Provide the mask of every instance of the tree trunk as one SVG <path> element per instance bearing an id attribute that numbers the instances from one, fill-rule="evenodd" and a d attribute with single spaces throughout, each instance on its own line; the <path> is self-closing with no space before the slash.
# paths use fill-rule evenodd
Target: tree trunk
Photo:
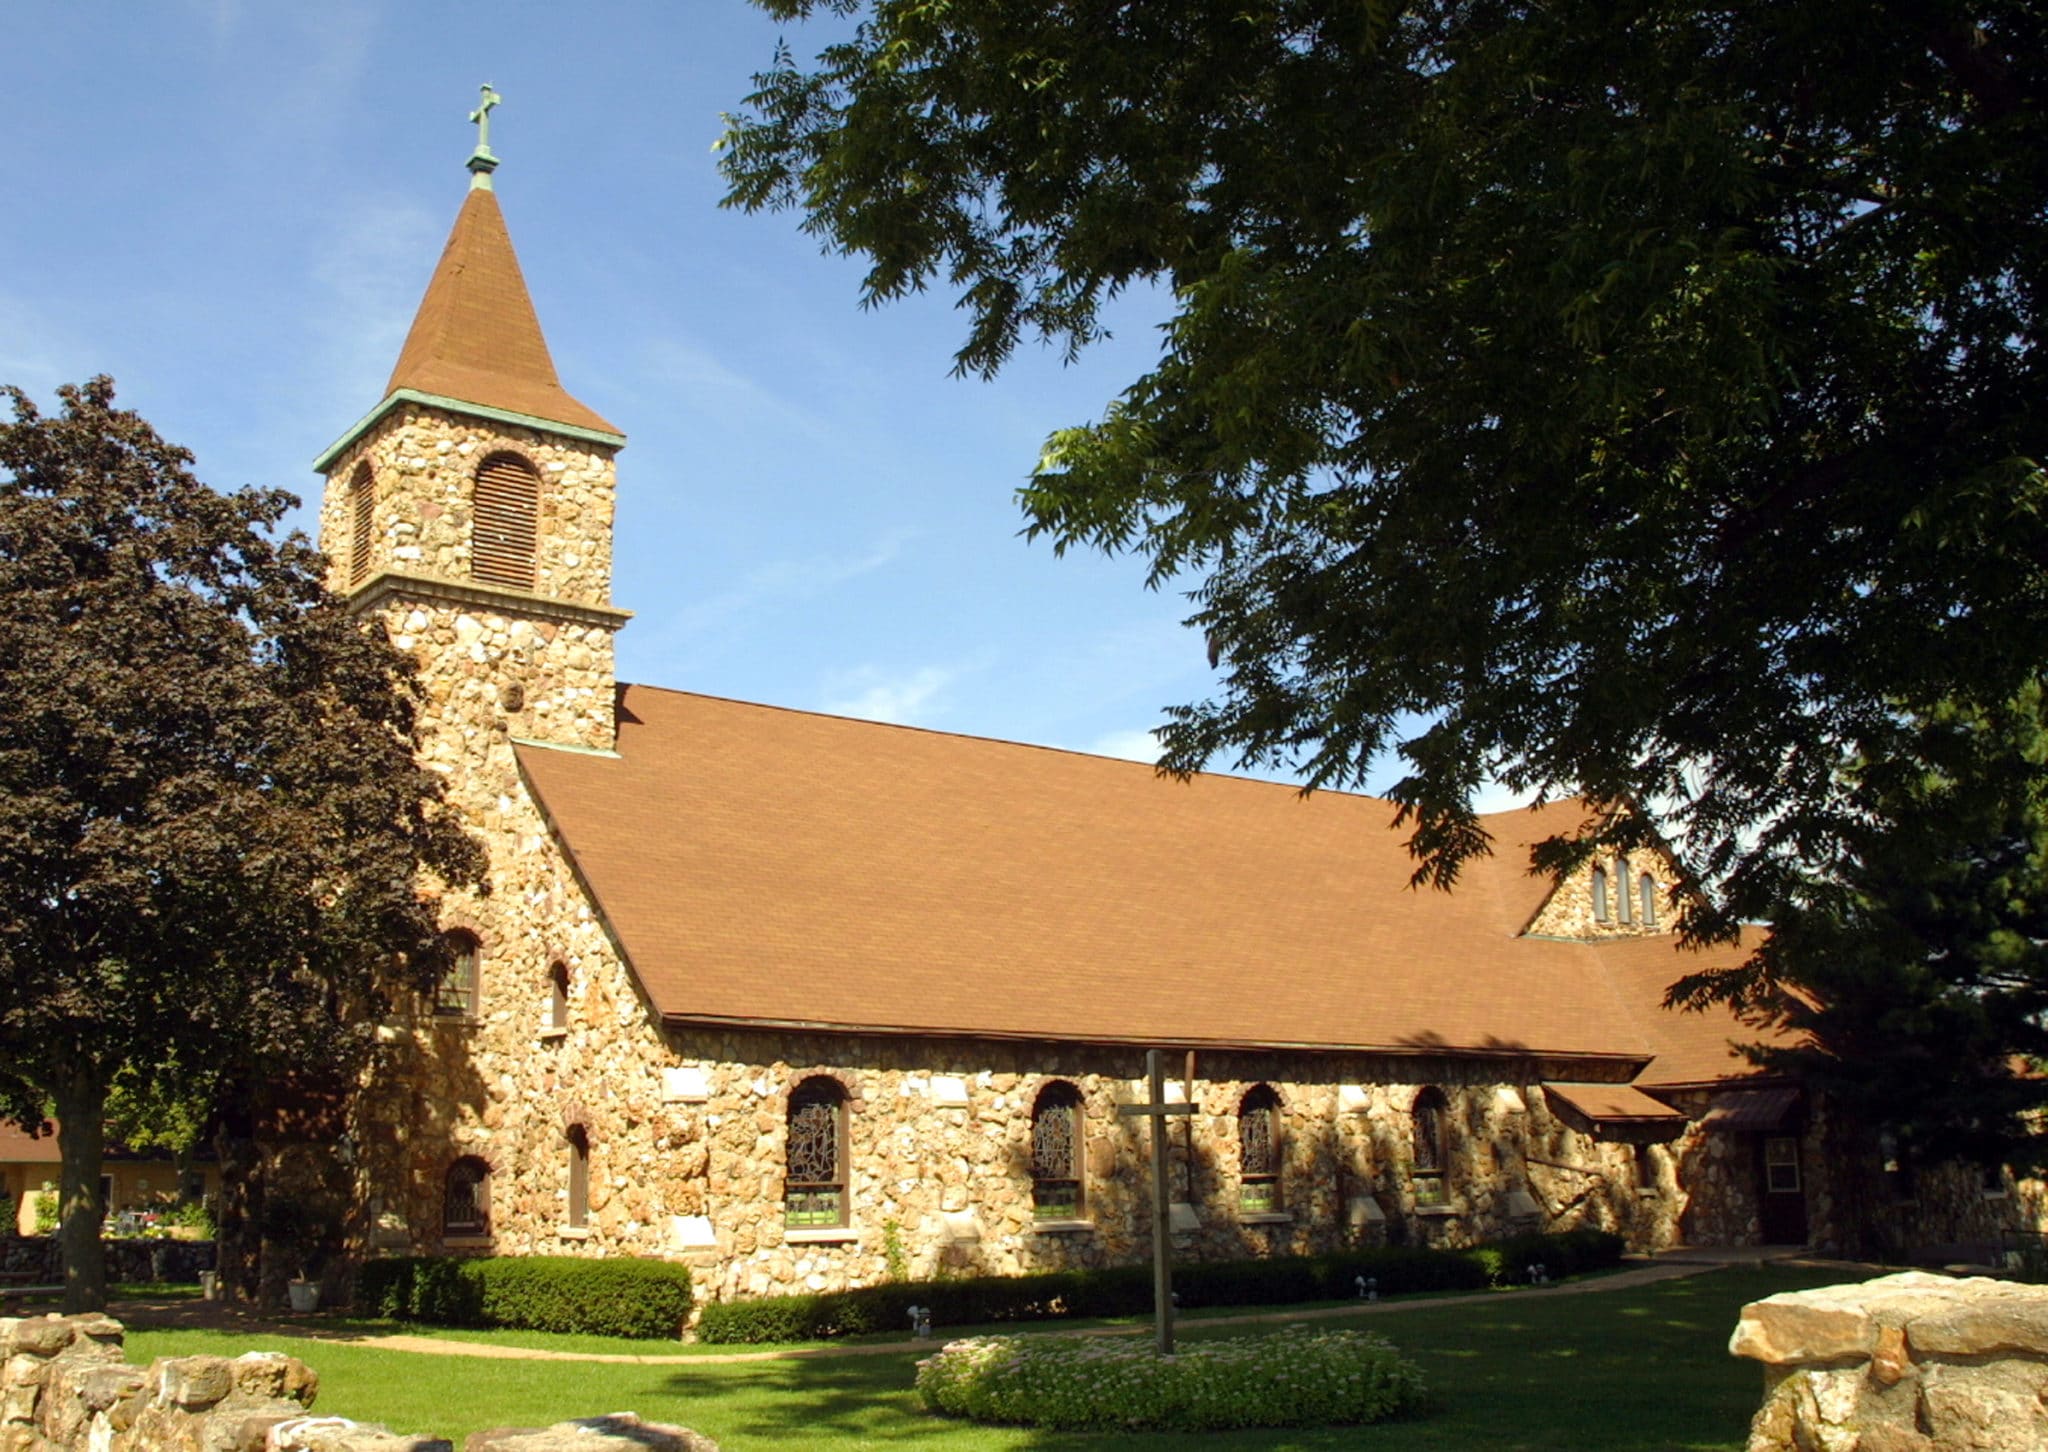
<path id="1" fill-rule="evenodd" d="M 260 1168 L 253 1123 L 240 1089 L 229 1092 L 216 1126 L 215 1145 L 222 1183 L 216 1221 L 216 1261 L 222 1295 L 228 1299 L 255 1300 L 258 1288 L 258 1247 L 255 1218 L 261 1207 Z"/>
<path id="2" fill-rule="evenodd" d="M 103 1229 L 106 1208 L 101 1191 L 107 1084 L 87 1071 L 82 1071 L 53 1086 L 54 1107 L 59 1124 L 60 1162 L 59 1243 L 64 1269 L 63 1310 L 66 1314 L 105 1309 L 107 1291 Z"/>

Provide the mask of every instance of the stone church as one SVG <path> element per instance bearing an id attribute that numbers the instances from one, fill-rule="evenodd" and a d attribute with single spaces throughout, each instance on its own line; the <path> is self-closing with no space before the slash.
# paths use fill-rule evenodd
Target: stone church
<path id="1" fill-rule="evenodd" d="M 1196 1110 L 1171 1122 L 1170 1193 L 1177 1256 L 1257 1256 L 1368 1242 L 1460 1244 L 1522 1230 L 1606 1225 L 1637 1245 L 1829 1242 L 1836 1233 L 1821 1103 L 1752 1071 L 1730 1043 L 1751 1033 L 1728 1018 L 1663 1011 L 1664 986 L 1702 960 L 1673 952 L 1674 864 L 1649 852 L 1600 861 L 1557 883 L 1528 875 L 1526 844 L 1584 821 L 1578 802 L 1487 819 L 1497 848 L 1448 894 L 1408 887 L 1411 864 L 1385 801 L 1220 776 L 1176 782 L 1126 761 L 726 700 L 615 679 L 611 562 L 621 430 L 564 389 L 531 304 L 480 146 L 467 193 L 381 401 L 318 458 L 331 583 L 418 660 L 427 701 L 423 752 L 490 851 L 490 892 L 444 898 L 459 965 L 437 994 L 380 1030 L 380 1053 L 347 1135 L 369 1252 L 638 1255 L 687 1259 L 706 1297 L 834 1288 L 947 1269 L 998 1273 L 1130 1261 L 1150 1254 L 1150 1131 L 1118 1108 L 1144 1096 L 1145 1050 L 1169 1050 L 1172 1094 Z M 1926 1240 L 1964 1242 L 2037 1217 L 2039 1186 L 1971 1176 L 1920 1191 Z"/>

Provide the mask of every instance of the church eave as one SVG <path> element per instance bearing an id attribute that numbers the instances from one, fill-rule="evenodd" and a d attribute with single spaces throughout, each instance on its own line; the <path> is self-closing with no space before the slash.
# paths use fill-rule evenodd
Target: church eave
<path id="1" fill-rule="evenodd" d="M 1624 1071 L 1615 1082 L 1625 1082 L 1648 1065 L 1651 1056 L 1640 1053 L 1609 1053 L 1516 1046 L 1461 1047 L 1440 1043 L 1421 1045 L 1143 1035 L 1117 1035 L 1001 1029 L 982 1026 L 910 1026 L 877 1023 L 863 1024 L 744 1015 L 723 1015 L 668 1011 L 660 1015 L 664 1028 L 710 1028 L 927 1039 L 1066 1043 L 1139 1048 L 1188 1049 L 1222 1052 L 1336 1053 L 1405 1058 L 1453 1058 L 1494 1062 L 1553 1062 L 1603 1066 Z"/>
<path id="2" fill-rule="evenodd" d="M 404 403 L 420 404 L 494 423 L 514 425 L 616 449 L 626 444 L 625 434 L 595 429 L 403 387 L 394 390 L 313 461 L 314 472 L 325 473 L 331 465 L 390 412 Z"/>

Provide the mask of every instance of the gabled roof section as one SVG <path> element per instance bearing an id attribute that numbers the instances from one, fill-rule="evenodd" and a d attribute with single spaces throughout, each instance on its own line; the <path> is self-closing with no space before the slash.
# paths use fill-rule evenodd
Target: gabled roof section
<path id="1" fill-rule="evenodd" d="M 387 395 L 407 390 L 606 434 L 619 433 L 611 423 L 568 394 L 559 381 L 494 192 L 477 187 L 468 191 L 388 384 Z"/>
<path id="2" fill-rule="evenodd" d="M 1527 872 L 1527 845 L 1579 819 L 1579 802 L 1487 817 L 1495 854 L 1466 866 L 1453 893 L 1409 887 L 1413 864 L 1387 801 L 1216 775 L 1175 782 L 1138 763 L 632 686 L 622 688 L 616 756 L 519 745 L 519 766 L 657 1012 L 670 1021 L 1100 1042 L 1582 1057 L 1587 1079 L 1628 1078 L 1664 1046 L 1610 971 L 1614 946 L 1518 936 L 1549 884 Z M 1624 946 L 1662 955 L 1662 986 L 1687 966 L 1664 938 Z"/>

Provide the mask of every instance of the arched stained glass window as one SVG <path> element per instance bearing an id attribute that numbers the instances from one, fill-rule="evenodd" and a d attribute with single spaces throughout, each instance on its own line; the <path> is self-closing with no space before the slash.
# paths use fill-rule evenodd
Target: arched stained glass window
<path id="1" fill-rule="evenodd" d="M 1645 872 L 1639 879 L 1639 918 L 1641 926 L 1654 929 L 1658 924 L 1657 897 L 1657 885 L 1653 876 Z"/>
<path id="2" fill-rule="evenodd" d="M 1447 1204 L 1448 1136 L 1448 1104 L 1442 1089 L 1430 1085 L 1417 1094 L 1411 1112 L 1413 1155 L 1411 1180 L 1416 1204 L 1421 1207 Z"/>
<path id="3" fill-rule="evenodd" d="M 836 1079 L 821 1075 L 805 1079 L 791 1092 L 788 1111 L 785 1174 L 785 1224 L 792 1228 L 838 1227 L 848 1223 L 846 1128 L 847 1101 L 844 1088 Z"/>
<path id="4" fill-rule="evenodd" d="M 1280 1105 L 1277 1094 L 1269 1085 L 1259 1084 L 1247 1091 L 1241 1102 L 1238 1117 L 1240 1165 L 1240 1211 L 1255 1214 L 1277 1212 L 1282 1208 L 1281 1175 Z"/>
<path id="5" fill-rule="evenodd" d="M 1033 1110 L 1031 1157 L 1034 1212 L 1039 1218 L 1066 1219 L 1081 1217 L 1085 1207 L 1083 1167 L 1083 1120 L 1081 1095 L 1075 1085 L 1061 1080 L 1046 1085 L 1039 1093 Z"/>
<path id="6" fill-rule="evenodd" d="M 490 1169 L 486 1162 L 476 1156 L 463 1156 L 452 1163 L 445 1178 L 443 1228 L 444 1234 L 473 1236 L 489 1234 L 489 1195 Z"/>
<path id="7" fill-rule="evenodd" d="M 514 454 L 494 454 L 481 463 L 476 477 L 472 518 L 471 574 L 478 581 L 527 590 L 533 589 L 537 531 L 539 477 L 527 461 Z"/>
<path id="8" fill-rule="evenodd" d="M 1592 907 L 1595 921 L 1601 923 L 1608 923 L 1610 916 L 1609 891 L 1609 876 L 1604 866 L 1594 866 L 1591 876 Z"/>
<path id="9" fill-rule="evenodd" d="M 1618 905 L 1619 921 L 1625 925 L 1632 922 L 1632 901 L 1629 889 L 1630 876 L 1627 858 L 1616 858 L 1614 880 Z"/>

